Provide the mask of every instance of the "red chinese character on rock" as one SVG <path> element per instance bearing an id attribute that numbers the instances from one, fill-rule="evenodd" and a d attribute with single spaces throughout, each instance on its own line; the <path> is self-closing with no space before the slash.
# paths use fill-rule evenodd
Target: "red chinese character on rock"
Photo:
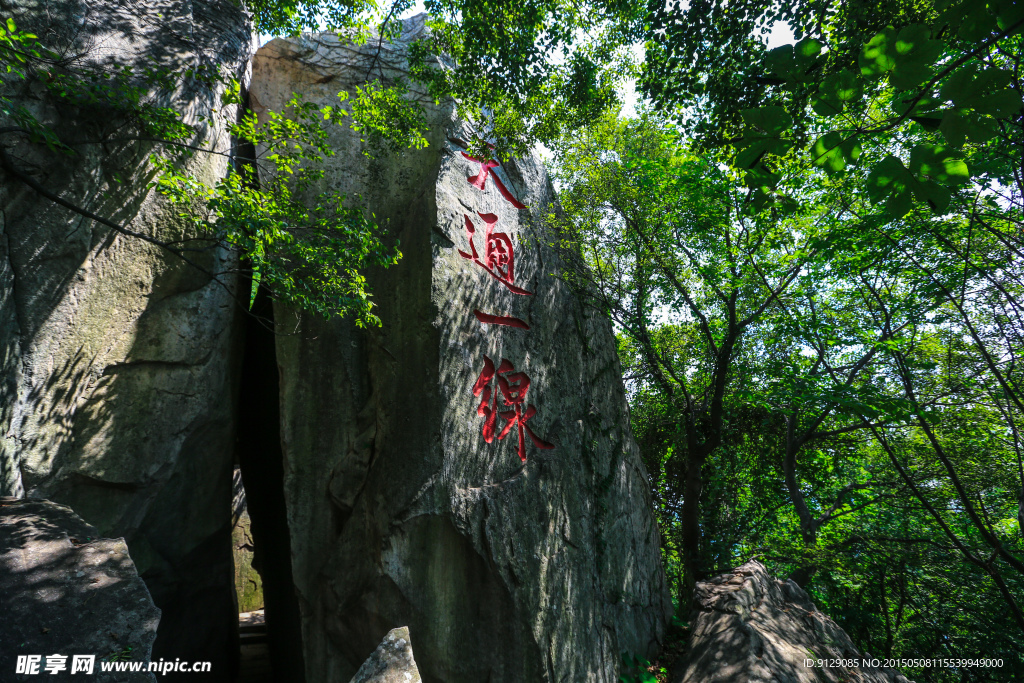
<path id="1" fill-rule="evenodd" d="M 496 409 L 491 409 L 492 390 L 490 384 L 495 374 L 495 368 L 492 360 L 484 355 L 485 365 L 473 388 L 474 397 L 483 393 L 483 398 L 478 408 L 478 415 L 485 417 L 485 421 L 482 432 L 486 443 L 493 443 L 497 413 Z"/>
<path id="2" fill-rule="evenodd" d="M 493 443 L 496 429 L 496 418 L 499 414 L 507 422 L 497 438 L 501 440 L 507 436 L 513 427 L 518 427 L 518 454 L 522 461 L 526 461 L 525 438 L 527 434 L 538 449 L 553 449 L 554 445 L 539 438 L 526 423 L 538 412 L 533 405 L 529 405 L 524 409 L 526 397 L 530 384 L 530 378 L 523 372 L 514 372 L 515 368 L 507 359 L 503 359 L 496 372 L 492 359 L 484 355 L 484 368 L 476 382 L 473 389 L 474 396 L 484 395 L 477 411 L 479 416 L 486 417 L 482 432 L 486 443 Z M 509 411 L 498 412 L 498 395 L 499 391 L 505 406 L 512 407 Z M 498 392 L 492 392 L 491 382 L 497 374 Z M 493 407 L 491 403 L 492 394 L 494 398 Z"/>
<path id="3" fill-rule="evenodd" d="M 508 316 L 501 316 L 484 313 L 474 308 L 474 315 L 481 323 L 501 325 L 506 326 L 529 330 L 530 328 L 526 322 L 519 318 Z"/>
<path id="4" fill-rule="evenodd" d="M 478 253 L 474 242 L 475 228 L 473 222 L 468 215 L 464 215 L 467 234 L 472 254 L 459 250 L 461 256 L 476 263 L 482 267 L 490 274 L 514 293 L 524 295 L 532 295 L 532 293 L 514 285 L 514 253 L 511 238 L 504 232 L 492 232 L 497 220 L 497 215 L 479 213 L 480 218 L 486 223 L 486 231 L 484 241 L 485 251 L 482 259 Z"/>
<path id="5" fill-rule="evenodd" d="M 480 165 L 480 170 L 478 174 L 467 178 L 468 182 L 479 189 L 484 191 L 487 178 L 492 177 L 495 185 L 501 195 L 517 209 L 526 209 L 525 205 L 516 200 L 497 175 L 491 171 L 500 165 L 496 160 L 481 160 L 462 152 L 462 155 L 467 159 Z"/>

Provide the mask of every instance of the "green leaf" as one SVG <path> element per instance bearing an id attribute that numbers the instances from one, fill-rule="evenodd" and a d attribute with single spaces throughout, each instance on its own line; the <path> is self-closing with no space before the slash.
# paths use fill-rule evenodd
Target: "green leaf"
<path id="1" fill-rule="evenodd" d="M 758 188 L 751 194 L 751 203 L 756 211 L 760 211 L 772 202 L 772 198 L 763 188 Z"/>
<path id="2" fill-rule="evenodd" d="M 842 133 L 838 131 L 832 131 L 822 136 L 812 145 L 811 152 L 812 164 L 823 168 L 830 174 L 842 171 L 848 163 L 856 160 L 861 155 L 861 147 L 854 133 Z"/>
<path id="3" fill-rule="evenodd" d="M 748 171 L 745 175 L 745 183 L 748 188 L 753 189 L 763 188 L 774 189 L 781 180 L 782 176 L 780 174 L 769 171 L 762 166 L 756 166 Z"/>
<path id="4" fill-rule="evenodd" d="M 967 41 L 976 42 L 984 40 L 997 30 L 998 26 L 996 17 L 990 13 L 986 4 L 980 3 L 964 3 L 958 17 L 956 17 L 958 26 L 957 35 Z"/>
<path id="5" fill-rule="evenodd" d="M 1017 24 L 1024 18 L 1024 5 L 1018 1 L 1014 0 L 997 0 L 988 4 L 995 7 L 998 29 L 1004 31 Z M 1024 25 L 1019 25 L 1009 36 L 1024 30 Z"/>
<path id="6" fill-rule="evenodd" d="M 867 193 L 872 202 L 878 203 L 894 192 L 901 192 L 907 188 L 912 176 L 901 160 L 890 154 L 873 167 L 868 177 L 866 187 Z"/>
<path id="7" fill-rule="evenodd" d="M 807 38 L 794 45 L 784 45 L 769 51 L 765 58 L 764 63 L 769 72 L 789 82 L 800 82 L 808 79 L 818 63 L 820 54 L 823 47 L 819 41 L 811 38 Z"/>
<path id="8" fill-rule="evenodd" d="M 845 103 L 858 100 L 862 97 L 863 91 L 862 84 L 852 71 L 844 70 L 837 73 L 829 74 L 819 87 L 817 95 L 811 98 L 811 106 L 816 113 L 823 116 L 834 116 L 840 113 Z"/>
<path id="9" fill-rule="evenodd" d="M 895 52 L 896 32 L 891 26 L 872 37 L 864 46 L 858 60 L 862 75 L 870 77 L 879 77 L 892 70 L 896 66 Z"/>
<path id="10" fill-rule="evenodd" d="M 961 147 L 966 140 L 980 144 L 988 141 L 997 133 L 989 118 L 980 116 L 974 112 L 949 109 L 944 112 L 938 129 L 952 147 Z"/>
<path id="11" fill-rule="evenodd" d="M 950 192 L 933 181 L 929 181 L 925 183 L 921 183 L 916 193 L 919 199 L 928 203 L 935 213 L 940 214 L 945 212 L 950 202 L 951 196 Z"/>
<path id="12" fill-rule="evenodd" d="M 775 136 L 767 136 L 747 135 L 736 145 L 739 149 L 736 158 L 736 164 L 741 168 L 749 169 L 753 167 L 768 153 L 779 155 L 783 154 L 791 148 L 793 143 Z"/>
<path id="13" fill-rule="evenodd" d="M 965 183 L 969 181 L 971 175 L 965 162 L 957 157 L 952 149 L 942 146 L 927 144 L 919 144 L 911 150 L 910 163 L 910 171 L 920 178 L 927 178 L 935 181 L 943 185 L 951 186 Z"/>
<path id="14" fill-rule="evenodd" d="M 793 123 L 792 118 L 782 106 L 767 106 L 742 110 L 740 113 L 745 123 L 766 133 L 780 133 L 791 128 Z"/>
<path id="15" fill-rule="evenodd" d="M 918 97 L 919 93 L 909 92 L 899 92 L 892 95 L 891 107 L 892 111 L 900 116 L 906 115 L 911 118 L 935 116 L 938 108 L 942 103 L 940 99 L 928 96 Z"/>
<path id="16" fill-rule="evenodd" d="M 942 118 L 933 114 L 923 116 L 910 116 L 909 118 L 923 126 L 926 130 L 933 131 L 938 130 L 941 124 Z"/>
<path id="17" fill-rule="evenodd" d="M 771 50 L 767 54 L 764 61 L 764 64 L 768 71 L 784 78 L 789 76 L 794 62 L 793 51 L 794 53 L 793 45 L 787 44 Z"/>
<path id="18" fill-rule="evenodd" d="M 900 31 L 890 49 L 887 44 L 887 56 L 891 56 L 895 63 L 890 75 L 890 81 L 894 87 L 900 90 L 910 90 L 930 79 L 934 72 L 933 66 L 945 46 L 942 41 L 931 39 L 931 29 L 923 24 L 911 24 Z"/>
<path id="19" fill-rule="evenodd" d="M 979 113 L 990 115 L 995 118 L 1005 118 L 1013 116 L 1022 108 L 1022 100 L 1020 95 L 1014 90 L 1009 87 L 1000 91 L 994 92 L 980 98 L 975 108 Z"/>
<path id="20" fill-rule="evenodd" d="M 931 64 L 917 61 L 908 61 L 897 62 L 896 66 L 892 71 L 890 75 L 890 83 L 896 88 L 900 90 L 908 90 L 916 87 L 924 83 L 932 78 L 934 71 Z"/>
<path id="21" fill-rule="evenodd" d="M 951 101 L 959 108 L 971 108 L 979 113 L 1001 118 L 1011 116 L 1021 109 L 1022 103 L 1020 96 L 1014 89 L 1007 87 L 1013 75 L 1009 71 L 993 68 L 982 68 L 975 62 L 956 71 L 943 85 L 940 90 L 940 96 Z"/>
<path id="22" fill-rule="evenodd" d="M 232 78 L 228 82 L 221 96 L 221 101 L 223 105 L 238 104 L 242 103 L 240 88 L 240 82 L 236 79 Z"/>
<path id="23" fill-rule="evenodd" d="M 899 219 L 906 215 L 913 207 L 913 192 L 908 188 L 904 188 L 892 193 L 883 205 L 885 213 L 892 219 Z"/>
<path id="24" fill-rule="evenodd" d="M 780 155 L 789 150 L 793 142 L 779 138 L 779 134 L 789 129 L 792 125 L 792 118 L 781 106 L 767 106 L 758 108 L 747 109 L 740 112 L 747 126 L 755 130 L 747 132 L 736 145 L 738 151 L 735 163 L 742 168 L 752 168 L 768 153 Z"/>
<path id="25" fill-rule="evenodd" d="M 800 66 L 807 68 L 813 65 L 823 49 L 823 44 L 817 40 L 812 38 L 805 38 L 797 43 L 794 49 L 794 55 L 795 59 Z"/>

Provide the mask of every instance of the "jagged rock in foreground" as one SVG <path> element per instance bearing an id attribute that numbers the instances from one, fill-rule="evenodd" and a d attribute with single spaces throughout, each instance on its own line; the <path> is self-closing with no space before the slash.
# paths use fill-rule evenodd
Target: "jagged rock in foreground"
<path id="1" fill-rule="evenodd" d="M 139 578 L 123 539 L 101 538 L 97 529 L 83 522 L 70 508 L 42 499 L 0 498 L 0 615 L 0 680 L 13 680 L 18 655 L 42 655 L 38 673 L 49 679 L 49 672 L 43 671 L 47 656 L 55 653 L 67 656 L 66 669 L 56 677 L 61 681 L 71 674 L 73 655 L 95 655 L 93 675 L 99 677 L 99 658 L 130 654 L 133 661 L 149 662 L 160 616 L 143 581 Z M 140 683 L 156 680 L 151 673 L 120 673 L 110 679 L 123 683 Z M 27 675 L 24 681 L 39 677 Z"/>
<path id="2" fill-rule="evenodd" d="M 421 683 L 421 678 L 414 658 L 408 627 L 401 627 L 390 630 L 378 647 L 363 664 L 349 683 Z"/>
<path id="3" fill-rule="evenodd" d="M 347 321 L 326 321 L 279 304 L 275 306 L 287 507 L 294 579 L 301 609 L 307 681 L 348 680 L 389 630 L 406 624 L 416 640 L 416 661 L 424 682 L 614 682 L 623 652 L 650 657 L 656 653 L 670 609 L 646 477 L 631 431 L 611 323 L 582 305 L 557 275 L 561 263 L 543 221 L 556 197 L 541 164 L 532 158 L 484 166 L 464 155 L 466 134 L 447 104 L 424 99 L 429 125 L 428 148 L 369 160 L 352 131 L 335 131 L 326 182 L 352 197 L 361 195 L 367 208 L 400 240 L 403 257 L 397 266 L 369 277 L 383 327 L 364 331 Z M 406 21 L 400 43 L 355 47 L 330 34 L 272 41 L 258 51 L 253 64 L 252 102 L 257 111 L 280 110 L 295 91 L 317 106 L 338 105 L 338 90 L 352 90 L 369 75 L 402 76 L 405 46 L 423 32 L 424 15 Z M 519 428 L 517 409 L 534 435 Z"/>
<path id="4" fill-rule="evenodd" d="M 163 615 L 154 652 L 160 657 L 213 661 L 213 676 L 228 680 L 236 614 L 232 587 L 230 505 L 238 310 L 232 297 L 233 276 L 217 281 L 154 244 L 116 232 L 53 203 L 5 171 L 0 173 L 0 495 L 37 496 L 68 505 L 105 536 L 125 538 L 137 567 Z M 92 0 L 16 0 L 3 3 L 5 15 L 68 59 L 74 68 L 129 66 L 138 74 L 149 68 L 207 68 L 226 77 L 244 75 L 251 47 L 245 14 L 233 0 L 121 3 Z M 38 80 L 8 80 L 4 95 L 33 112 L 75 149 L 75 155 L 53 152 L 21 135 L 5 133 L 0 141 L 13 166 L 65 200 L 159 240 L 187 239 L 177 212 L 150 190 L 149 145 L 134 140 L 134 130 L 107 108 L 53 97 Z M 218 154 L 193 156 L 188 169 L 211 184 L 226 173 L 230 140 L 225 126 L 235 117 L 234 107 L 220 105 L 222 86 L 188 80 L 160 104 L 171 107 L 198 128 L 192 144 L 212 146 Z M 237 257 L 225 248 L 190 253 L 208 272 L 236 269 Z M 202 122 L 212 110 L 213 124 Z M 189 674 L 190 682 L 208 678 Z"/>
<path id="5" fill-rule="evenodd" d="M 845 632 L 826 615 L 818 611 L 805 592 L 793 581 L 782 582 L 769 575 L 762 563 L 751 561 L 728 573 L 697 584 L 690 623 L 692 632 L 687 654 L 672 683 L 838 683 L 855 680 L 861 683 L 911 683 L 902 674 L 890 669 L 866 667 L 806 667 L 806 659 L 864 659 Z"/>

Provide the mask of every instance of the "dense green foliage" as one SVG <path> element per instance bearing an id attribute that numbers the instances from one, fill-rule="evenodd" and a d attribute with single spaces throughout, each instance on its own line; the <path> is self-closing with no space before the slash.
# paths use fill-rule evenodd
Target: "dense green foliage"
<path id="1" fill-rule="evenodd" d="M 1021 33 L 1024 23 L 1024 6 L 1011 1 L 984 3 L 950 0 L 933 3 L 837 3 L 815 0 L 782 7 L 763 2 L 693 3 L 686 11 L 660 10 L 653 20 L 644 85 L 660 108 L 687 106 L 676 110 L 704 149 L 719 149 L 744 175 L 754 203 L 788 206 L 798 178 L 786 177 L 784 158 L 795 155 L 833 175 L 842 174 L 845 188 L 856 181 L 887 218 L 901 218 L 918 201 L 943 214 L 963 184 L 1019 181 L 1020 153 L 1024 138 L 1019 121 Z M 790 21 L 801 41 L 766 52 L 752 30 L 781 20 Z"/>
<path id="2" fill-rule="evenodd" d="M 475 152 L 500 156 L 547 141 L 562 194 L 562 210 L 552 213 L 572 285 L 616 324 L 635 431 L 651 480 L 667 570 L 684 620 L 693 583 L 756 556 L 801 584 L 862 648 L 877 656 L 1001 658 L 1003 669 L 907 670 L 918 681 L 1009 681 L 1024 678 L 1024 309 L 1024 131 L 1022 67 L 1024 5 L 1010 0 L 844 1 L 691 0 L 687 3 L 429 0 L 431 37 L 414 46 L 410 83 L 370 73 L 367 84 L 324 111 L 295 102 L 289 119 L 273 114 L 263 127 L 246 115 L 232 132 L 262 156 L 242 158 L 237 172 L 211 187 L 180 171 L 192 131 L 153 97 L 163 87 L 213 74 L 153 73 L 142 79 L 75 72 L 11 24 L 0 36 L 6 67 L 2 135 L 22 135 L 60 155 L 76 152 L 8 95 L 15 80 L 45 82 L 55 96 L 110 106 L 140 136 L 159 140 L 157 187 L 177 203 L 195 235 L 236 247 L 277 295 L 321 313 L 344 312 L 374 322 L 362 273 L 367 265 L 393 263 L 399 252 L 352 199 L 319 192 L 320 162 L 332 154 L 324 126 L 354 125 L 372 154 L 395 154 L 423 144 L 423 117 L 407 91 L 416 84 L 438 99 L 451 97 L 476 129 Z M 327 26 L 362 41 L 395 34 L 409 1 L 381 4 L 313 1 L 253 4 L 260 33 L 285 33 Z M 637 75 L 650 104 L 633 120 L 614 115 L 620 81 Z M 791 26 L 798 43 L 768 51 L 762 35 L 779 22 Z M 645 62 L 632 65 L 627 46 L 645 40 Z"/>
<path id="3" fill-rule="evenodd" d="M 325 316 L 340 313 L 353 315 L 358 325 L 381 323 L 372 310 L 363 270 L 369 265 L 393 266 L 401 256 L 397 248 L 387 246 L 384 231 L 367 217 L 361 206 L 346 205 L 346 196 L 330 189 L 322 189 L 323 159 L 335 154 L 322 123 L 344 113 L 343 109 L 317 108 L 295 96 L 289 104 L 287 117 L 272 111 L 261 125 L 253 112 L 246 112 L 230 133 L 260 152 L 260 159 L 246 160 L 258 173 L 258 182 L 252 182 L 247 172 L 232 173 L 211 186 L 177 169 L 173 159 L 156 158 L 153 163 L 161 171 L 156 188 L 176 205 L 191 228 L 190 233 L 233 246 L 252 265 L 255 281 L 266 283 L 277 298 Z"/>
<path id="4" fill-rule="evenodd" d="M 617 87 L 633 70 L 627 46 L 641 36 L 643 7 L 625 2 L 578 3 L 555 0 L 425 0 L 430 34 L 412 45 L 410 77 L 437 100 L 453 98 L 460 118 L 473 124 L 476 137 L 468 142 L 479 155 L 525 154 L 535 142 L 551 142 L 562 132 L 585 123 L 618 101 Z M 302 2 L 263 0 L 252 5 L 257 33 L 280 35 L 302 31 L 336 30 L 359 41 L 374 40 L 379 35 L 394 39 L 400 31 L 400 17 L 414 5 L 410 0 L 383 2 L 372 0 L 306 0 Z M 380 89 L 405 89 L 404 83 L 392 82 L 382 74 L 371 74 Z M 444 55 L 443 65 L 437 66 L 435 55 Z"/>
<path id="5" fill-rule="evenodd" d="M 782 6 L 759 2 L 666 4 L 652 12 L 643 82 L 655 109 L 632 121 L 606 116 L 580 136 L 564 137 L 555 154 L 565 213 L 554 216 L 575 269 L 568 279 L 616 322 L 635 429 L 652 481 L 667 566 L 684 618 L 692 583 L 756 556 L 808 588 L 814 600 L 875 655 L 1002 657 L 1004 669 L 907 670 L 915 680 L 1016 680 L 1024 674 L 1024 446 L 1019 429 L 1024 412 L 1021 377 L 1024 209 L 1020 3 L 836 3 L 817 1 Z M 800 42 L 768 51 L 755 31 L 780 20 L 790 24 Z"/>
<path id="6" fill-rule="evenodd" d="M 553 217 L 574 268 L 568 280 L 617 324 L 635 431 L 651 478 L 668 570 L 684 614 L 693 583 L 758 555 L 778 573 L 792 576 L 871 653 L 884 655 L 951 656 L 968 652 L 1005 659 L 1007 669 L 963 673 L 968 680 L 1010 680 L 1024 670 L 1023 572 L 1020 367 L 1022 321 L 1015 308 L 1021 294 L 1019 205 L 987 207 L 986 221 L 920 209 L 897 221 L 881 219 L 852 201 L 831 178 L 804 169 L 804 186 L 794 209 L 783 213 L 771 205 L 756 210 L 740 177 L 691 151 L 689 141 L 670 124 L 649 115 L 628 122 L 609 116 L 556 149 L 564 212 Z M 951 672 L 908 672 L 924 680 L 955 680 Z"/>

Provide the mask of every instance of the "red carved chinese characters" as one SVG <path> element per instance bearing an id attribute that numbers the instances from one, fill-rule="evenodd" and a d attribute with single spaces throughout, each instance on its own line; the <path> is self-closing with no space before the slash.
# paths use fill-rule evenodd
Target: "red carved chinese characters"
<path id="1" fill-rule="evenodd" d="M 553 449 L 554 445 L 538 437 L 527 423 L 537 412 L 535 406 L 525 401 L 532 380 L 523 372 L 516 372 L 514 366 L 505 358 L 496 370 L 492 360 L 484 355 L 484 366 L 473 387 L 473 395 L 481 399 L 477 409 L 477 415 L 484 418 L 482 433 L 485 442 L 489 444 L 507 437 L 515 427 L 518 435 L 518 454 L 522 462 L 526 462 L 526 435 L 538 449 Z M 515 285 L 515 257 L 513 243 L 508 234 L 494 231 L 499 216 L 488 213 L 477 213 L 486 226 L 482 256 L 477 250 L 475 239 L 476 227 L 468 214 L 464 216 L 470 252 L 459 250 L 460 256 L 480 266 L 512 292 L 521 295 L 533 294 Z M 477 159 L 463 152 L 463 156 L 479 165 L 479 173 L 467 178 L 468 182 L 481 191 L 485 190 L 488 176 L 492 178 L 496 187 L 503 197 L 518 209 L 527 208 L 515 199 L 493 171 L 500 164 L 492 160 L 485 161 Z M 529 325 L 520 318 L 489 314 L 474 309 L 473 314 L 481 323 L 498 325 L 529 330 Z M 502 430 L 497 434 L 497 419 L 499 415 L 505 421 Z M 499 410 L 499 395 L 503 407 L 509 410 Z M 496 379 L 497 390 L 493 385 Z"/>
<path id="2" fill-rule="evenodd" d="M 494 183 L 500 194 L 517 209 L 524 209 L 527 207 L 518 201 L 505 186 L 498 176 L 491 171 L 500 165 L 496 160 L 490 160 L 484 161 L 471 156 L 464 152 L 461 154 L 467 159 L 479 164 L 480 169 L 478 174 L 467 178 L 469 182 L 480 190 L 484 190 L 487 178 L 489 177 L 493 178 Z"/>
<path id="3" fill-rule="evenodd" d="M 492 392 L 490 384 L 495 374 L 494 362 L 488 357 L 484 355 L 485 363 L 484 368 L 474 385 L 473 392 L 474 396 L 479 396 L 483 392 L 483 398 L 477 410 L 478 415 L 486 418 L 482 431 L 485 442 L 489 443 L 493 442 L 497 413 L 496 409 L 490 407 Z"/>
<path id="4" fill-rule="evenodd" d="M 486 417 L 482 432 L 485 442 L 489 443 L 493 442 L 496 428 L 496 418 L 499 414 L 507 423 L 497 437 L 500 441 L 507 436 L 513 427 L 518 427 L 518 454 L 522 461 L 526 462 L 525 438 L 527 434 L 536 447 L 542 449 L 553 449 L 554 445 L 538 437 L 526 423 L 537 413 L 535 406 L 526 404 L 526 397 L 530 384 L 530 378 L 523 372 L 514 372 L 515 368 L 507 359 L 503 359 L 496 372 L 492 360 L 484 355 L 484 367 L 473 388 L 474 397 L 484 394 L 477 411 L 479 416 Z M 495 376 L 504 405 L 513 409 L 506 411 L 498 411 L 498 392 L 492 392 L 491 383 Z M 493 408 L 490 401 L 493 395 L 494 401 Z"/>
<path id="5" fill-rule="evenodd" d="M 484 239 L 484 245 L 485 251 L 482 259 L 478 253 L 474 239 L 476 230 L 473 222 L 468 215 L 464 217 L 466 230 L 470 247 L 471 253 L 459 250 L 461 256 L 481 266 L 492 276 L 514 293 L 522 295 L 531 295 L 533 293 L 514 285 L 514 256 L 513 247 L 510 237 L 504 232 L 493 232 L 497 219 L 497 215 L 480 213 L 480 218 L 486 223 L 486 231 Z"/>
<path id="6" fill-rule="evenodd" d="M 474 314 L 481 323 L 501 325 L 528 330 L 530 329 L 529 325 L 524 321 L 515 317 L 494 315 L 483 313 L 481 311 L 474 309 Z"/>

